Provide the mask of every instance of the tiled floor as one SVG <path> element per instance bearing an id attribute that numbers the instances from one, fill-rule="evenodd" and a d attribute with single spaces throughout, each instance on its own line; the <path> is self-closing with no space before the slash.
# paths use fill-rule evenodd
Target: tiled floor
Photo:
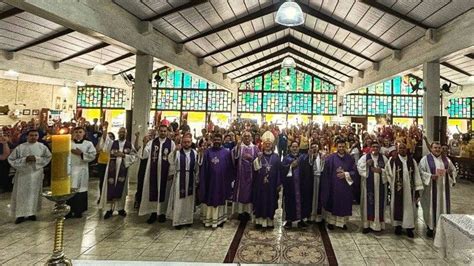
<path id="1" fill-rule="evenodd" d="M 228 221 L 223 228 L 213 229 L 204 228 L 198 220 L 191 228 L 185 228 L 179 231 L 172 228 L 170 223 L 149 225 L 145 222 L 148 217 L 138 217 L 136 212 L 132 209 L 134 186 L 132 185 L 127 208 L 129 212 L 126 218 L 115 216 L 109 220 L 103 220 L 95 205 L 97 181 L 92 181 L 89 196 L 89 210 L 86 218 L 66 220 L 65 238 L 66 254 L 73 259 L 96 260 L 184 261 L 217 262 L 224 261 L 240 224 L 237 220 Z M 470 264 L 474 263 L 474 251 L 466 252 L 448 260 L 442 260 L 433 246 L 433 241 L 424 237 L 424 227 L 420 218 L 415 239 L 394 236 L 392 227 L 387 228 L 384 233 L 364 235 L 360 233 L 359 211 L 357 205 L 347 231 L 337 230 L 328 232 L 339 265 L 391 265 L 395 264 L 416 265 L 437 265 Z M 318 228 L 313 226 L 305 229 L 288 231 L 278 226 L 272 231 L 258 232 L 250 223 L 243 232 L 242 238 L 236 247 L 234 262 L 251 263 L 286 263 L 313 264 L 318 263 L 327 264 L 328 260 Z M 8 207 L 10 194 L 0 194 L 0 265 L 20 265 L 43 264 L 49 257 L 52 252 L 54 225 L 51 215 L 52 203 L 43 200 L 43 207 L 36 222 L 26 222 L 19 225 L 12 224 L 14 219 L 8 216 Z M 453 213 L 474 213 L 474 199 L 472 195 L 474 183 L 460 182 L 452 191 Z"/>

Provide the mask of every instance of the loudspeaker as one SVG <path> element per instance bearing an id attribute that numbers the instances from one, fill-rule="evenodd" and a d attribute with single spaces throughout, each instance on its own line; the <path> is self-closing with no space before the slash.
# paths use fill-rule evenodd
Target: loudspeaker
<path id="1" fill-rule="evenodd" d="M 438 141 L 442 144 L 447 144 L 447 117 L 445 116 L 435 116 L 434 119 L 434 141 Z"/>
<path id="2" fill-rule="evenodd" d="M 134 132 L 132 130 L 133 112 L 132 110 L 126 110 L 126 126 L 125 126 L 127 130 L 128 134 L 127 135 L 127 140 L 131 142 L 131 139 L 134 134 Z"/>

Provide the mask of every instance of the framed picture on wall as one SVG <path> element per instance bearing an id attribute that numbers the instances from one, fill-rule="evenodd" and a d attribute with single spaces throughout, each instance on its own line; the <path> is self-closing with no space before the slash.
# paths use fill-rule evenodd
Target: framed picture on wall
<path id="1" fill-rule="evenodd" d="M 29 109 L 23 109 L 23 115 L 30 115 L 31 114 L 31 110 Z"/>
<path id="2" fill-rule="evenodd" d="M 39 115 L 40 111 L 39 109 L 33 109 L 32 111 L 32 115 Z"/>

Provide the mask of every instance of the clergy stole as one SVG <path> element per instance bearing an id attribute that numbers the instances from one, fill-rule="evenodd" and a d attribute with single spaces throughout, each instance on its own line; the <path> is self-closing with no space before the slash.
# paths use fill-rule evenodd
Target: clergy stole
<path id="1" fill-rule="evenodd" d="M 283 190 L 286 215 L 287 220 L 292 221 L 296 221 L 301 219 L 302 215 L 301 196 L 300 177 L 301 161 L 298 161 L 299 166 L 295 169 L 291 169 L 291 163 L 296 160 L 300 160 L 298 156 L 294 156 L 290 154 L 285 157 L 283 161 L 283 167 L 288 168 L 288 171 L 284 171 L 285 175 L 283 185 L 284 183 L 284 190 Z"/>
<path id="2" fill-rule="evenodd" d="M 366 185 L 367 187 L 366 199 L 367 205 L 367 219 L 370 221 L 374 221 L 375 217 L 375 197 L 374 176 L 374 172 L 369 169 L 368 174 Z M 385 201 L 384 203 L 385 195 L 385 188 L 382 179 L 382 174 L 380 174 L 379 189 L 379 218 L 380 222 L 384 222 L 384 211 Z M 385 165 L 382 154 L 379 154 L 377 162 L 378 167 L 384 169 Z M 373 159 L 370 153 L 366 155 L 366 161 Z"/>
<path id="3" fill-rule="evenodd" d="M 127 168 L 125 167 L 124 158 L 122 158 L 121 163 L 118 170 L 118 177 L 116 180 L 117 172 L 117 157 L 114 152 L 111 152 L 109 166 L 107 176 L 108 185 L 107 188 L 107 201 L 112 201 L 116 199 L 120 199 L 124 190 L 125 182 L 127 175 Z M 129 141 L 125 141 L 123 152 L 125 154 L 130 154 L 132 147 L 131 143 Z M 111 151 L 116 151 L 120 150 L 120 145 L 118 140 L 115 140 L 112 145 Z"/>
<path id="4" fill-rule="evenodd" d="M 179 182 L 180 186 L 180 198 L 185 198 L 186 196 L 193 195 L 194 176 L 195 162 L 195 157 L 193 149 L 192 151 L 191 149 L 190 156 L 189 170 L 186 170 L 186 155 L 183 149 L 180 152 L 180 178 Z M 189 182 L 186 195 L 186 173 L 189 172 Z"/>
<path id="5" fill-rule="evenodd" d="M 448 173 L 449 164 L 447 158 L 443 156 L 441 156 L 441 158 L 443 162 L 445 170 L 446 170 L 444 178 L 445 178 L 445 184 L 446 204 L 447 214 L 450 214 L 450 189 Z M 431 197 L 432 201 L 432 205 L 433 211 L 432 210 L 433 222 L 433 226 L 436 226 L 437 220 L 437 181 L 433 180 L 432 179 L 431 190 L 432 188 L 432 193 Z M 436 166 L 433 155 L 431 153 L 427 155 L 427 160 L 430 170 L 430 172 L 434 175 L 436 175 L 437 171 Z"/>
<path id="6" fill-rule="evenodd" d="M 170 139 L 166 138 L 162 146 L 160 147 L 160 142 L 159 138 L 155 138 L 152 144 L 151 155 L 151 159 L 150 170 L 149 199 L 152 203 L 158 201 L 158 161 L 160 150 L 161 147 L 162 150 L 161 166 L 160 181 L 160 193 L 159 202 L 164 202 L 165 198 L 166 191 L 166 187 L 169 171 L 170 163 L 168 160 L 168 156 L 171 150 L 171 146 L 172 144 Z"/>
<path id="7" fill-rule="evenodd" d="M 403 168 L 403 164 L 398 156 L 390 161 L 392 170 L 395 174 L 395 181 L 393 185 L 395 186 L 394 203 L 394 220 L 399 221 L 403 221 L 403 212 L 404 208 L 403 203 L 403 174 L 404 170 Z M 407 165 L 409 174 L 411 191 L 412 193 L 411 198 L 414 199 L 415 179 L 415 171 L 419 170 L 415 169 L 412 156 L 407 156 Z"/>

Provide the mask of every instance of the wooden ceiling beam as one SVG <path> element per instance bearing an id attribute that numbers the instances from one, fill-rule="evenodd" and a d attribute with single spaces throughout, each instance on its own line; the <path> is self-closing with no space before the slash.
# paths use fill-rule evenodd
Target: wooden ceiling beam
<path id="1" fill-rule="evenodd" d="M 209 0 L 193 0 L 187 3 L 171 9 L 164 12 L 150 17 L 142 21 L 146 21 L 151 22 L 157 20 L 174 13 L 182 11 L 188 9 L 193 8 L 199 5 L 209 2 Z"/>

